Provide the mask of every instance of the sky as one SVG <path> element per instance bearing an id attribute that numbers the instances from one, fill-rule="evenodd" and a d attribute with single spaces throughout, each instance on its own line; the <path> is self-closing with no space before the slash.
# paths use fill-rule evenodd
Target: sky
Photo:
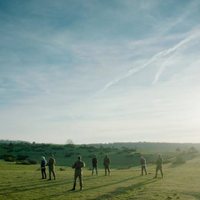
<path id="1" fill-rule="evenodd" d="M 194 0 L 94 0 L 0 0 L 0 139 L 19 140 L 42 143 L 50 143 L 65 144 L 69 139 L 78 144 L 124 142 L 189 142 L 200 143 L 200 19 L 200 0 Z"/>

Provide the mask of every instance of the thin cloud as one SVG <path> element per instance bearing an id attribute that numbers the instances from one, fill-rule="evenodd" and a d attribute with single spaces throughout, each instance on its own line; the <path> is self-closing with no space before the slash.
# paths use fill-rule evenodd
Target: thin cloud
<path id="1" fill-rule="evenodd" d="M 125 74 L 120 77 L 113 80 L 109 82 L 104 86 L 102 90 L 99 91 L 99 93 L 105 92 L 108 89 L 113 86 L 117 84 L 121 81 L 137 73 L 145 68 L 149 66 L 153 63 L 170 55 L 171 55 L 186 44 L 190 42 L 190 41 L 199 37 L 199 31 L 195 31 L 186 38 L 182 40 L 176 44 L 172 47 L 161 51 L 157 53 L 148 60 L 142 65 L 137 67 L 135 67 L 131 69 Z M 161 74 L 164 69 L 161 69 L 164 67 L 162 66 L 157 73 L 154 79 L 153 83 L 155 84 L 159 78 Z"/>
<path id="2" fill-rule="evenodd" d="M 153 81 L 152 84 L 156 84 L 167 66 L 168 60 L 170 60 L 175 52 L 183 47 L 192 41 L 198 39 L 200 35 L 200 32 L 198 31 L 194 31 L 193 33 L 189 35 L 189 36 L 178 43 L 173 47 L 165 51 L 167 52 L 163 54 L 163 57 L 167 56 L 169 57 L 166 57 L 163 64 L 161 64 L 161 65 L 155 76 Z M 171 56 L 168 56 L 169 55 Z"/>
<path id="3" fill-rule="evenodd" d="M 115 140 L 160 140 L 160 133 L 167 133 L 166 141 L 172 138 L 173 134 L 179 139 L 184 129 L 193 134 L 198 133 L 200 129 L 198 121 L 200 113 L 199 103 L 200 99 L 199 90 L 199 32 L 195 31 L 187 32 L 198 25 L 199 13 L 199 1 L 181 2 L 168 2 L 163 4 L 160 0 L 149 3 L 132 1 L 93 2 L 85 3 L 70 1 L 51 2 L 44 6 L 48 1 L 44 0 L 42 6 L 32 1 L 19 5 L 6 2 L 2 4 L 0 11 L 1 36 L 0 67 L 0 94 L 1 98 L 0 107 L 1 112 L 0 117 L 1 121 L 0 132 L 1 138 L 19 138 L 24 140 L 62 143 L 67 133 L 74 141 L 87 142 L 110 141 Z M 162 77 L 168 80 L 165 84 L 158 84 L 152 88 L 152 81 L 156 84 Z M 108 89 L 115 85 L 119 86 L 117 92 Z M 97 92 L 106 92 L 101 95 L 91 96 Z M 41 138 L 45 133 L 49 138 Z M 144 87 L 134 87 L 139 85 Z"/>

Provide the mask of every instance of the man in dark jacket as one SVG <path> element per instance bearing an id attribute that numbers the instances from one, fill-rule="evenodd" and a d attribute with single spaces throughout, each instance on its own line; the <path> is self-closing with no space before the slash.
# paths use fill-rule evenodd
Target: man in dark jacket
<path id="1" fill-rule="evenodd" d="M 103 165 L 104 165 L 105 172 L 105 176 L 107 176 L 107 174 L 110 175 L 110 160 L 107 155 L 104 157 Z"/>
<path id="2" fill-rule="evenodd" d="M 42 179 L 46 179 L 46 168 L 47 162 L 44 156 L 42 156 L 41 163 L 41 171 Z"/>
<path id="3" fill-rule="evenodd" d="M 159 154 L 157 159 L 156 162 L 156 173 L 154 178 L 158 178 L 157 177 L 158 172 L 159 170 L 163 179 L 163 173 L 162 168 L 163 160 L 160 154 Z"/>
<path id="4" fill-rule="evenodd" d="M 146 159 L 141 155 L 140 159 L 141 169 L 141 173 L 142 177 L 145 171 L 145 175 L 147 175 L 146 164 Z"/>
<path id="5" fill-rule="evenodd" d="M 98 163 L 96 156 L 95 155 L 92 159 L 92 176 L 94 173 L 94 169 L 96 171 L 96 175 L 98 175 L 97 163 Z"/>
<path id="6" fill-rule="evenodd" d="M 80 190 L 84 189 L 83 188 L 82 175 L 82 168 L 85 167 L 85 163 L 82 161 L 80 156 L 78 156 L 78 160 L 73 164 L 72 168 L 75 169 L 74 178 L 74 184 L 72 190 L 75 190 L 76 186 L 76 182 L 77 178 L 79 178 L 80 186 Z"/>
<path id="7" fill-rule="evenodd" d="M 48 165 L 47 163 L 49 170 L 49 180 L 51 180 L 51 174 L 53 174 L 54 180 L 56 179 L 55 170 L 55 164 L 56 162 L 54 157 L 52 156 L 54 155 L 51 155 L 48 161 Z"/>

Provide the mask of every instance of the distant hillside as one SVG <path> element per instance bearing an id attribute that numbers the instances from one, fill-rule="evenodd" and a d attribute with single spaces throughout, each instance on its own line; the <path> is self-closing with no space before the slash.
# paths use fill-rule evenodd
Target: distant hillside
<path id="1" fill-rule="evenodd" d="M 147 142 L 135 142 L 137 143 L 129 142 L 126 142 L 122 143 L 115 143 L 97 144 L 92 144 L 90 145 L 98 148 L 102 146 L 106 148 L 109 147 L 121 149 L 125 148 L 136 149 L 136 151 L 140 152 L 157 153 L 161 153 L 174 152 L 178 149 L 183 150 L 181 151 L 186 151 L 192 147 L 196 148 L 199 152 L 200 150 L 200 143 L 165 143 Z"/>
<path id="2" fill-rule="evenodd" d="M 76 159 L 78 155 L 81 155 L 83 160 L 86 162 L 86 165 L 89 169 L 91 166 L 91 160 L 94 155 L 96 155 L 98 159 L 99 163 L 99 167 L 102 168 L 103 159 L 106 154 L 110 157 L 111 161 L 111 166 L 115 168 L 127 168 L 139 165 L 139 158 L 141 152 L 146 158 L 148 163 L 152 163 L 155 162 L 158 153 L 162 153 L 165 162 L 172 162 L 172 160 L 176 159 L 177 155 L 181 155 L 181 160 L 183 160 L 182 156 L 183 157 L 188 159 L 193 156 L 193 153 L 197 153 L 200 149 L 200 144 L 188 144 L 156 143 L 147 143 L 143 142 L 137 143 L 119 143 L 101 144 L 79 145 L 69 144 L 65 145 L 51 144 L 44 144 L 32 143 L 21 141 L 0 141 L 0 159 L 3 159 L 7 161 L 27 164 L 31 164 L 40 163 L 41 156 L 46 156 L 47 160 L 51 153 L 54 155 L 57 163 L 57 165 L 67 166 L 71 166 Z"/>

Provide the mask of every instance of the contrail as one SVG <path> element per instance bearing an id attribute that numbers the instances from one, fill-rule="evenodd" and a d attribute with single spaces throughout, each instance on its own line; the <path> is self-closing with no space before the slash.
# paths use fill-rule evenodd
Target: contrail
<path id="1" fill-rule="evenodd" d="M 173 53 L 178 49 L 198 36 L 200 36 L 199 35 L 198 31 L 197 34 L 193 34 L 182 40 L 172 47 L 159 52 L 153 56 L 147 61 L 142 65 L 135 68 L 135 67 L 131 69 L 125 74 L 120 77 L 113 80 L 107 83 L 107 84 L 103 87 L 104 88 L 97 93 L 101 93 L 105 91 L 122 80 L 123 80 L 135 74 L 143 69 L 147 67 L 151 64 L 159 59 L 169 55 Z M 155 75 L 158 77 L 159 75 L 160 74 Z"/>
<path id="2" fill-rule="evenodd" d="M 175 51 L 189 42 L 194 39 L 197 39 L 199 36 L 199 32 L 197 32 L 193 34 L 181 41 L 176 45 L 173 47 L 167 50 L 166 54 L 164 56 L 168 55 L 175 52 Z M 171 56 L 167 58 L 166 58 L 164 63 L 162 64 L 157 72 L 153 81 L 152 84 L 156 84 L 159 79 L 161 75 L 165 69 L 167 65 L 166 66 L 167 61 L 171 58 Z"/>

